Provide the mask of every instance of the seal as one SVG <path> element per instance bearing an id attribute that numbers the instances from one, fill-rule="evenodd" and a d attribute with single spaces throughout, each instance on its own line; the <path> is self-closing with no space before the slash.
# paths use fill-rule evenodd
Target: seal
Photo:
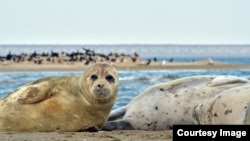
<path id="1" fill-rule="evenodd" d="M 53 77 L 43 78 L 35 81 L 23 86 L 11 93 L 0 99 L 0 131 L 16 131 L 20 132 L 31 131 L 44 131 L 42 132 L 59 131 L 71 132 L 76 131 L 98 131 L 104 124 L 107 120 L 110 112 L 115 102 L 116 97 L 117 97 L 119 81 L 117 71 L 114 66 L 107 63 L 100 63 L 102 62 L 91 65 L 87 68 L 82 75 Z"/>
<path id="2" fill-rule="evenodd" d="M 226 90 L 220 93 L 220 94 L 197 105 L 193 108 L 192 116 L 195 123 L 196 124 L 212 124 L 210 125 L 217 124 L 250 124 L 250 112 L 249 114 L 250 108 L 249 109 L 250 103 L 249 104 L 250 99 L 250 83 L 247 83 L 247 85 L 236 87 Z"/>
<path id="3" fill-rule="evenodd" d="M 195 124 L 192 117 L 192 110 L 194 106 L 206 100 L 211 98 L 228 89 L 235 88 L 246 85 L 249 81 L 243 78 L 235 76 L 229 76 L 194 76 L 181 78 L 167 82 L 150 86 L 137 96 L 125 106 L 114 110 L 110 112 L 109 118 L 102 129 L 103 130 L 165 130 L 172 129 L 173 124 Z"/>

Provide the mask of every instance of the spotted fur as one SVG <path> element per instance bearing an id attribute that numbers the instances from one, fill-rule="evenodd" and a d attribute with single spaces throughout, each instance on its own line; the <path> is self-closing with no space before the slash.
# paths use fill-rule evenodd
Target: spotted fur
<path id="1" fill-rule="evenodd" d="M 250 109 L 249 105 L 250 97 L 250 85 L 248 82 L 247 84 L 229 89 L 224 91 L 212 98 L 202 102 L 198 104 L 194 107 L 192 116 L 195 123 L 198 124 L 250 124 L 250 118 L 249 113 Z"/>
<path id="2" fill-rule="evenodd" d="M 174 124 L 195 124 L 192 115 L 193 107 L 198 104 L 202 103 L 215 96 L 218 95 L 224 91 L 234 88 L 240 88 L 246 85 L 248 85 L 249 81 L 243 78 L 232 76 L 193 76 L 191 77 L 186 77 L 163 83 L 154 85 L 146 89 L 140 94 L 131 101 L 125 106 L 118 109 L 113 110 L 110 115 L 108 121 L 102 129 L 105 130 L 125 130 L 129 129 L 142 130 L 163 130 L 172 129 Z M 229 107 L 223 111 L 228 115 L 229 115 L 235 112 L 235 109 Z M 218 113 L 214 113 L 215 118 L 222 116 Z"/>

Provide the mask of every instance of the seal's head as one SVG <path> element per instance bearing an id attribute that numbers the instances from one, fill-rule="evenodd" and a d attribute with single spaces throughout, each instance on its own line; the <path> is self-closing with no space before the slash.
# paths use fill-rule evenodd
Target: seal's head
<path id="1" fill-rule="evenodd" d="M 119 81 L 117 72 L 115 68 L 110 64 L 102 62 L 103 63 L 98 63 L 94 64 L 91 66 L 86 70 L 81 78 L 83 83 L 81 83 L 82 86 L 86 88 L 88 96 L 93 98 L 99 102 L 103 103 L 104 102 L 109 102 L 110 100 L 113 101 L 117 94 L 118 89 L 118 85 Z"/>

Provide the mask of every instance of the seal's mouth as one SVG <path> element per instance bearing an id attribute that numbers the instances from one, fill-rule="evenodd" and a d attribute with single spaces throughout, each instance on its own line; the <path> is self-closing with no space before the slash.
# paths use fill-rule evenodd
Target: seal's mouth
<path id="1" fill-rule="evenodd" d="M 111 91 L 107 88 L 102 88 L 96 87 L 95 89 L 94 87 L 93 94 L 94 92 L 95 96 L 100 97 L 105 97 L 109 96 L 110 92 Z"/>

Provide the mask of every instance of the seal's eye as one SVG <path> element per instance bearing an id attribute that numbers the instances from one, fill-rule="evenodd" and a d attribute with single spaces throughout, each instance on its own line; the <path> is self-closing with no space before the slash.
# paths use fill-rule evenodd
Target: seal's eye
<path id="1" fill-rule="evenodd" d="M 98 79 L 97 75 L 92 75 L 91 78 L 92 81 L 94 81 Z"/>
<path id="2" fill-rule="evenodd" d="M 114 83 L 115 81 L 114 77 L 110 75 L 107 75 L 106 78 L 107 81 L 111 83 Z"/>

